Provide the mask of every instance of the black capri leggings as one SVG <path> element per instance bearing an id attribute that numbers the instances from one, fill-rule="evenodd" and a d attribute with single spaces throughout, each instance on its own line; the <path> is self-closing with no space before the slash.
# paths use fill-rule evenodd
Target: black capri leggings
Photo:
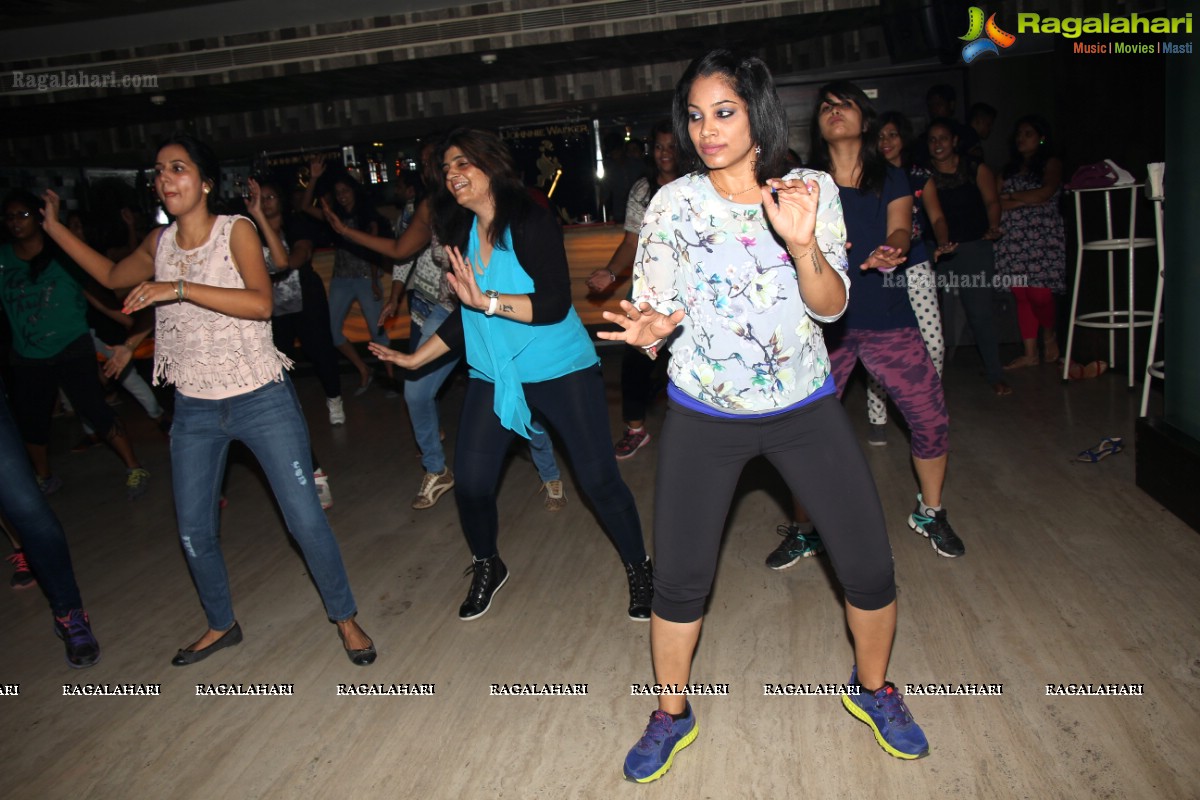
<path id="1" fill-rule="evenodd" d="M 549 381 L 523 384 L 527 404 L 559 434 L 582 489 L 625 563 L 641 563 L 646 557 L 640 521 L 632 493 L 619 473 L 610 440 L 604 381 L 598 365 Z M 455 495 L 464 532 L 474 557 L 481 559 L 496 555 L 498 530 L 497 489 L 505 457 L 516 433 L 502 426 L 494 411 L 494 384 L 473 377 L 468 380 L 455 452 Z"/>
<path id="2" fill-rule="evenodd" d="M 73 342 L 54 358 L 40 360 L 17 360 L 12 367 L 14 381 L 11 389 L 12 409 L 24 442 L 31 445 L 48 445 L 50 438 L 53 409 L 57 390 L 61 387 L 77 413 L 96 431 L 107 439 L 122 431 L 119 419 L 105 401 L 91 335 L 87 333 Z"/>
<path id="3" fill-rule="evenodd" d="M 896 599 L 892 554 L 875 482 L 838 398 L 829 395 L 792 412 L 760 419 L 736 420 L 711 417 L 670 402 L 661 437 L 655 503 L 655 563 L 653 612 L 663 619 L 681 624 L 701 619 L 714 578 L 720 542 L 735 485 L 746 463 L 755 456 L 764 455 L 778 470 L 796 498 L 802 502 L 820 534 L 848 603 L 862 610 L 878 610 Z"/>

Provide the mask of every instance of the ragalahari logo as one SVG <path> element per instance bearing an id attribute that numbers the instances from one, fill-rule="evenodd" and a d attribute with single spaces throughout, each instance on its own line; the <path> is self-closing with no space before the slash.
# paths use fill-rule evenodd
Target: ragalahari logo
<path id="1" fill-rule="evenodd" d="M 966 34 L 958 38 L 968 43 L 963 47 L 962 56 L 966 64 L 987 53 L 999 55 L 999 48 L 1008 48 L 1017 41 L 1015 36 L 1002 30 L 996 23 L 994 14 L 987 18 L 985 24 L 985 13 L 982 8 L 971 6 L 969 10 L 969 28 Z M 986 38 L 980 37 L 986 34 Z"/>

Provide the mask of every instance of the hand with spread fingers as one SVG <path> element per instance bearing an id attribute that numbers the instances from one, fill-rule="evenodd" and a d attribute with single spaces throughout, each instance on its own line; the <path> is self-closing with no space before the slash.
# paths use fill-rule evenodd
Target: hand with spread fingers
<path id="1" fill-rule="evenodd" d="M 449 282 L 463 306 L 480 310 L 486 309 L 489 304 L 488 298 L 477 284 L 472 264 L 465 259 L 457 247 L 447 246 L 445 251 L 453 269 L 448 275 Z"/>
<path id="2" fill-rule="evenodd" d="M 952 253 L 957 249 L 958 245 L 956 242 L 949 242 L 939 245 L 935 250 L 933 256 L 935 263 L 943 257 Z"/>
<path id="3" fill-rule="evenodd" d="M 255 220 L 261 220 L 265 219 L 263 212 L 262 205 L 261 188 L 257 180 L 251 177 L 247 179 L 247 183 L 249 195 L 246 201 L 246 206 L 247 210 Z"/>
<path id="4" fill-rule="evenodd" d="M 625 315 L 609 312 L 602 312 L 603 318 L 622 327 L 622 331 L 598 331 L 597 336 L 605 340 L 622 341 L 632 346 L 645 348 L 670 336 L 685 316 L 685 309 L 679 309 L 669 315 L 665 315 L 644 302 L 639 307 L 627 301 L 621 301 L 620 305 Z"/>
<path id="5" fill-rule="evenodd" d="M 42 199 L 45 205 L 42 211 L 42 218 L 41 223 L 44 230 L 48 233 L 56 226 L 61 226 L 60 217 L 60 211 L 61 201 L 58 195 L 52 189 L 46 189 L 42 195 Z"/>
<path id="6" fill-rule="evenodd" d="M 392 349 L 371 341 L 367 346 L 372 355 L 385 362 L 391 363 L 405 369 L 411 369 L 415 368 L 416 359 L 414 354 L 406 353 Z"/>
<path id="7" fill-rule="evenodd" d="M 326 221 L 337 235 L 345 236 L 348 230 L 349 230 L 342 220 L 332 209 L 327 198 L 323 197 L 318 200 Z"/>
<path id="8" fill-rule="evenodd" d="M 106 360 L 103 366 L 102 371 L 105 376 L 109 378 L 115 378 L 121 374 L 132 359 L 133 355 L 133 351 L 126 343 L 121 343 L 112 347 L 112 353 Z"/>
<path id="9" fill-rule="evenodd" d="M 887 272 L 895 269 L 907 260 L 907 256 L 896 248 L 885 245 L 879 245 L 860 266 L 861 270 L 877 269 Z"/>

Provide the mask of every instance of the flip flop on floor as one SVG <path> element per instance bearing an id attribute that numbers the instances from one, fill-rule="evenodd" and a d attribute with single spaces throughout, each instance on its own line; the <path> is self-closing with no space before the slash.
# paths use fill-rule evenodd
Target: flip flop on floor
<path id="1" fill-rule="evenodd" d="M 1123 449 L 1123 439 L 1120 437 L 1107 437 L 1100 442 L 1095 448 L 1088 450 L 1081 451 L 1077 456 L 1076 460 L 1082 462 L 1091 463 L 1095 463 L 1103 459 L 1112 454 L 1119 452 Z"/>

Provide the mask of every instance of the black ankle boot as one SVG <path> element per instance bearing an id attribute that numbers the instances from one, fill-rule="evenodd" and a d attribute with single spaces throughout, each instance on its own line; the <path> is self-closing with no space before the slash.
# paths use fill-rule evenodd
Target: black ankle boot
<path id="1" fill-rule="evenodd" d="M 625 563 L 625 567 L 629 583 L 630 599 L 628 613 L 630 618 L 636 621 L 648 621 L 650 617 L 653 594 L 653 569 L 651 560 L 648 556 L 641 564 Z"/>
<path id="2" fill-rule="evenodd" d="M 466 599 L 460 607 L 459 616 L 462 620 L 474 620 L 486 613 L 494 595 L 506 582 L 509 572 L 497 554 L 484 560 L 474 560 L 463 575 L 474 572 L 471 586 Z"/>

